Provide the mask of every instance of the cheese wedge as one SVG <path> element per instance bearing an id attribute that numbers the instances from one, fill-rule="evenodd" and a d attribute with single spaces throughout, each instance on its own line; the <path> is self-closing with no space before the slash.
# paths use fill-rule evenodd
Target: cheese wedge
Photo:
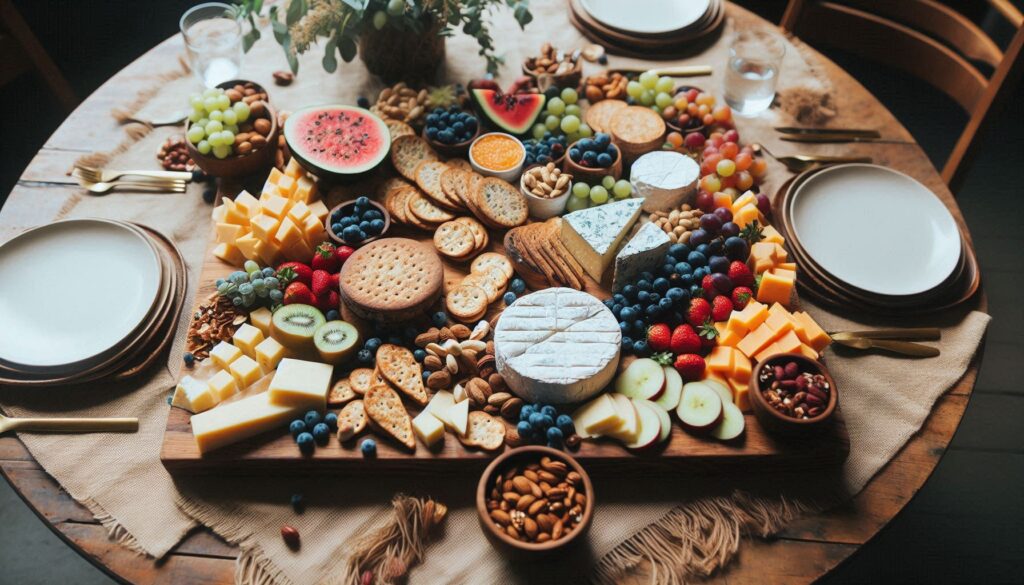
<path id="1" fill-rule="evenodd" d="M 211 408 L 217 404 L 217 398 L 207 382 L 195 379 L 190 376 L 184 376 L 177 385 L 172 400 L 172 405 L 189 411 L 195 413 L 202 412 Z"/>
<path id="2" fill-rule="evenodd" d="M 456 402 L 452 393 L 445 390 L 439 390 L 431 399 L 424 411 L 430 413 L 447 426 L 454 426 L 449 417 L 452 408 Z"/>
<path id="3" fill-rule="evenodd" d="M 622 241 L 640 213 L 643 199 L 630 198 L 623 200 L 573 212 L 563 216 L 560 238 L 570 252 L 582 266 L 595 280 L 600 281 L 604 272 L 613 261 Z"/>
<path id="4" fill-rule="evenodd" d="M 275 374 L 270 384 L 268 393 L 273 404 L 306 408 L 314 408 L 322 411 L 326 409 L 326 400 L 333 371 L 333 366 L 326 364 L 288 358 L 284 358 L 279 363 Z"/>
<path id="5" fill-rule="evenodd" d="M 460 436 L 465 436 L 468 425 L 468 418 L 470 401 L 462 401 L 454 404 L 449 410 L 447 415 L 448 421 L 445 425 Z"/>
<path id="6" fill-rule="evenodd" d="M 413 431 L 422 443 L 429 448 L 444 438 L 444 424 L 432 414 L 428 411 L 424 410 L 412 420 Z"/>
<path id="7" fill-rule="evenodd" d="M 283 406 L 271 403 L 269 392 L 263 392 L 196 415 L 191 418 L 191 427 L 199 451 L 204 454 L 216 449 L 248 438 L 270 430 L 282 428 L 288 420 L 299 416 L 306 406 L 295 407 Z"/>
<path id="8" fill-rule="evenodd" d="M 617 428 L 624 422 L 617 409 L 614 401 L 609 394 L 601 394 L 575 411 L 572 417 L 578 434 L 585 435 L 585 438 L 600 434 L 612 429 Z"/>
<path id="9" fill-rule="evenodd" d="M 610 395 L 615 404 L 616 409 L 622 422 L 617 428 L 606 431 L 605 434 L 626 443 L 631 443 L 636 441 L 640 428 L 639 415 L 633 401 L 623 394 L 615 393 Z"/>

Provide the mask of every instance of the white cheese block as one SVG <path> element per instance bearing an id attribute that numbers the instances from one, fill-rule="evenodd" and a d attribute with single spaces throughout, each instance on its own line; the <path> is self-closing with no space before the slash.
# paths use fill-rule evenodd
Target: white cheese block
<path id="1" fill-rule="evenodd" d="M 622 422 L 618 427 L 609 430 L 603 433 L 624 442 L 635 442 L 639 430 L 638 415 L 637 410 L 630 398 L 622 394 L 615 393 L 611 395 Z"/>
<path id="2" fill-rule="evenodd" d="M 284 406 L 293 406 L 307 408 L 314 408 L 321 411 L 326 410 L 326 398 L 330 388 L 330 383 L 333 370 L 333 366 L 326 364 L 288 358 L 284 358 L 279 363 L 275 374 L 270 384 L 268 392 L 272 403 Z"/>
<path id="3" fill-rule="evenodd" d="M 414 433 L 425 446 L 431 447 L 444 438 L 444 425 L 440 420 L 428 411 L 424 410 L 412 420 L 412 424 Z"/>
<path id="4" fill-rule="evenodd" d="M 465 387 L 461 384 L 456 384 L 453 390 L 453 396 L 455 402 L 460 402 L 468 399 L 469 397 Z"/>
<path id="5" fill-rule="evenodd" d="M 596 280 L 600 282 L 604 272 L 612 262 L 623 239 L 639 215 L 643 201 L 631 198 L 573 212 L 563 216 L 560 238 L 569 251 L 580 263 L 586 272 Z"/>
<path id="6" fill-rule="evenodd" d="M 465 436 L 468 425 L 468 418 L 470 401 L 461 401 L 452 405 L 448 411 L 446 424 L 452 431 L 460 436 Z"/>
<path id="7" fill-rule="evenodd" d="M 556 287 L 542 290 L 519 298 L 502 313 L 494 332 L 496 368 L 512 391 L 528 402 L 563 404 L 584 401 L 599 392 L 610 382 L 616 371 L 620 356 L 621 330 L 611 311 L 590 294 L 567 288 Z"/>
<path id="8" fill-rule="evenodd" d="M 645 223 L 638 231 L 623 247 L 616 257 L 613 278 L 613 291 L 617 292 L 627 284 L 634 283 L 638 280 L 641 273 L 645 271 L 654 271 L 661 263 L 671 243 L 667 235 L 663 230 L 653 223 Z"/>
<path id="9" fill-rule="evenodd" d="M 172 400 L 172 405 L 196 413 L 210 409 L 218 403 L 218 399 L 208 382 L 196 379 L 186 375 L 177 384 Z"/>
<path id="10" fill-rule="evenodd" d="M 602 394 L 580 407 L 573 413 L 572 417 L 577 434 L 584 438 L 589 438 L 619 427 L 624 423 L 619 413 L 614 401 L 609 394 Z"/>
<path id="11" fill-rule="evenodd" d="M 440 390 L 433 396 L 424 411 L 430 413 L 443 423 L 450 426 L 451 422 L 449 418 L 449 412 L 456 402 L 452 394 L 445 390 Z"/>
<path id="12" fill-rule="evenodd" d="M 306 407 L 294 407 L 277 405 L 270 402 L 270 392 L 264 392 L 240 400 L 222 405 L 216 408 L 191 417 L 191 425 L 198 449 L 202 454 L 276 428 L 283 428 L 288 420 L 300 416 Z"/>
<path id="13" fill-rule="evenodd" d="M 643 199 L 643 210 L 648 212 L 673 210 L 687 202 L 692 202 L 697 190 L 697 184 L 700 174 L 700 166 L 690 157 L 674 151 L 657 150 L 643 155 L 633 163 L 630 173 L 630 181 L 636 190 L 636 196 Z"/>

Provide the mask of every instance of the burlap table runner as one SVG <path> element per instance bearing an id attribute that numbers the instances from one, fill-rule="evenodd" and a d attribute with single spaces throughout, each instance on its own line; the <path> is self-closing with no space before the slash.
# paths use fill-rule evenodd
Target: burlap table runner
<path id="1" fill-rule="evenodd" d="M 452 508 L 441 538 L 429 548 L 424 562 L 412 570 L 412 582 L 576 582 L 588 576 L 611 580 L 644 557 L 647 549 L 660 571 L 658 582 L 669 582 L 695 567 L 714 567 L 692 544 L 694 522 L 712 519 L 723 525 L 725 535 L 714 549 L 728 559 L 742 532 L 772 534 L 807 504 L 787 497 L 802 493 L 787 487 L 812 481 L 850 496 L 858 492 L 922 424 L 934 402 L 961 377 L 978 346 L 990 317 L 976 313 L 948 315 L 943 322 L 942 357 L 926 360 L 904 360 L 875 355 L 827 355 L 841 394 L 842 408 L 851 437 L 851 457 L 841 469 L 764 482 L 750 476 L 640 482 L 637 477 L 602 478 L 595 487 L 599 504 L 587 545 L 573 558 L 549 565 L 504 562 L 480 536 L 472 500 L 475 478 L 441 476 L 427 472 L 413 477 L 333 476 L 329 477 L 183 478 L 173 481 L 157 460 L 168 407 L 165 400 L 180 362 L 180 340 L 166 367 L 123 386 L 34 391 L 0 388 L 0 404 L 12 415 L 58 414 L 71 416 L 138 415 L 142 420 L 140 433 L 130 437 L 110 435 L 58 436 L 22 434 L 21 439 L 43 467 L 111 529 L 113 535 L 135 549 L 158 557 L 168 551 L 197 520 L 240 547 L 239 583 L 320 583 L 336 579 L 351 539 L 388 520 L 390 498 L 394 493 L 429 494 Z M 209 208 L 198 195 L 201 187 L 193 186 L 187 196 L 128 194 L 97 198 L 71 194 L 58 217 L 106 217 L 144 221 L 174 237 L 189 263 L 193 284 L 197 278 L 209 229 Z M 354 102 L 358 95 L 372 96 L 380 86 L 357 62 L 342 66 L 336 75 L 324 74 L 316 54 L 305 56 L 297 83 L 285 89 L 271 85 L 270 72 L 286 67 L 279 48 L 266 36 L 246 58 L 242 75 L 271 87 L 275 105 L 284 110 L 324 101 Z M 560 47 L 582 46 L 582 36 L 567 23 L 564 2 L 532 3 L 535 21 L 522 33 L 507 14 L 498 15 L 494 36 L 507 61 L 502 83 L 517 75 L 517 63 L 547 40 Z M 816 77 L 812 59 L 790 44 L 780 79 L 781 92 L 806 87 L 828 92 L 829 82 Z M 482 73 L 473 40 L 459 35 L 448 40 L 447 78 L 465 80 Z M 174 130 L 158 129 L 150 133 L 140 132 L 112 160 L 114 166 L 151 166 L 158 144 Z M 153 100 L 170 103 L 170 96 L 190 92 L 194 82 L 172 69 L 161 84 L 163 92 L 143 95 L 135 110 L 160 111 Z M 726 44 L 721 41 L 701 55 L 677 63 L 712 64 L 718 73 L 705 87 L 718 91 Z M 777 110 L 767 117 L 739 122 L 746 138 L 766 136 L 768 127 L 789 118 Z M 299 528 L 304 544 L 297 554 L 284 547 L 278 530 L 286 522 Z M 810 305 L 806 308 L 829 329 L 851 328 L 854 323 Z M 729 28 L 760 26 L 748 13 L 730 6 Z M 304 493 L 308 508 L 297 516 L 287 503 L 292 493 Z M 787 177 L 775 164 L 766 191 L 770 191 Z M 616 65 L 634 61 L 614 56 Z"/>

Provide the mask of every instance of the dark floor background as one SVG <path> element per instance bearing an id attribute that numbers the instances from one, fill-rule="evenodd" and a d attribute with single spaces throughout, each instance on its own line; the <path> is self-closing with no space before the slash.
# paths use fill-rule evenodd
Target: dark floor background
<path id="1" fill-rule="evenodd" d="M 938 468 L 916 497 L 892 523 L 824 582 L 831 584 L 894 583 L 1024 583 L 1024 428 L 1024 385 L 1022 381 L 1024 314 L 1020 291 L 1024 290 L 1024 194 L 1021 190 L 1024 155 L 1024 90 L 1019 90 L 991 135 L 983 138 L 983 148 L 958 198 L 978 250 L 993 321 L 989 329 L 981 375 L 961 426 Z M 56 0 L 15 0 L 15 4 L 82 98 L 156 43 L 177 32 L 179 15 L 195 1 L 171 0 L 143 3 L 115 0 L 96 2 Z M 111 583 L 110 579 L 67 547 L 21 501 L 7 483 L 0 480 L 0 584 Z M 881 65 L 826 51 L 881 99 L 916 137 L 939 168 L 949 153 L 967 118 L 950 99 L 922 83 Z M 65 117 L 42 83 L 29 75 L 0 91 L 0 205 L 34 154 Z M 1009 33 L 980 0 L 950 2 L 1004 40 Z M 785 4 L 784 0 L 747 0 L 738 2 L 777 23 Z"/>

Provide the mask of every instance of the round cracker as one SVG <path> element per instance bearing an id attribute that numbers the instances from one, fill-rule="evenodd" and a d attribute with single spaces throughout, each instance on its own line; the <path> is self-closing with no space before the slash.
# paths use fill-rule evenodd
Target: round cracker
<path id="1" fill-rule="evenodd" d="M 463 224 L 470 230 L 474 238 L 474 246 L 476 250 L 481 250 L 488 243 L 489 238 L 485 227 L 473 218 L 465 217 L 466 216 L 457 218 L 453 221 Z"/>
<path id="2" fill-rule="evenodd" d="M 464 278 L 460 285 L 473 286 L 477 287 L 484 291 L 486 295 L 488 304 L 494 302 L 501 296 L 503 286 L 501 282 L 492 279 L 486 275 L 477 273 L 472 273 Z"/>
<path id="3" fill-rule="evenodd" d="M 408 210 L 414 215 L 424 222 L 437 224 L 455 219 L 455 216 L 449 212 L 437 206 L 431 201 L 420 191 L 418 189 L 410 198 L 408 204 Z"/>
<path id="4" fill-rule="evenodd" d="M 463 158 L 456 158 L 447 159 L 446 163 L 451 167 L 460 170 L 467 171 L 472 171 L 472 166 L 469 161 Z"/>
<path id="5" fill-rule="evenodd" d="M 365 394 L 369 389 L 372 383 L 374 375 L 373 369 L 367 368 L 359 368 L 352 371 L 349 376 L 350 385 L 353 391 L 361 395 Z"/>
<path id="6" fill-rule="evenodd" d="M 514 268 L 511 262 L 505 255 L 494 252 L 490 252 L 479 255 L 471 265 L 471 271 L 475 273 L 486 273 L 489 269 L 498 268 L 509 280 L 514 274 Z"/>
<path id="7" fill-rule="evenodd" d="M 412 135 L 416 135 L 415 130 L 408 124 L 400 120 L 389 119 L 385 120 L 385 124 L 388 128 L 391 141 L 393 142 L 398 138 L 402 136 Z"/>
<path id="8" fill-rule="evenodd" d="M 482 180 L 477 192 L 475 202 L 483 215 L 501 227 L 510 228 L 524 224 L 527 220 L 528 210 L 526 199 L 520 189 L 503 180 L 493 177 L 489 177 Z"/>
<path id="9" fill-rule="evenodd" d="M 469 227 L 456 221 L 449 221 L 439 226 L 434 234 L 433 241 L 435 246 L 440 253 L 449 257 L 462 257 L 472 253 L 475 247 L 475 239 Z"/>
<path id="10" fill-rule="evenodd" d="M 385 197 L 385 206 L 393 218 L 403 223 L 409 223 L 409 219 L 407 209 L 408 200 L 412 194 L 417 190 L 413 185 L 407 184 L 389 191 Z"/>
<path id="11" fill-rule="evenodd" d="M 392 141 L 390 156 L 394 168 L 404 177 L 415 182 L 415 169 L 421 162 L 431 160 L 440 160 L 438 156 L 424 139 L 415 135 L 405 135 Z"/>
<path id="12" fill-rule="evenodd" d="M 440 206 L 453 209 L 460 209 L 460 204 L 450 199 L 442 189 L 441 180 L 441 176 L 449 169 L 446 163 L 438 161 L 424 161 L 417 166 L 416 173 L 416 182 L 425 195 L 435 203 Z"/>
<path id="13" fill-rule="evenodd" d="M 485 291 L 478 287 L 465 284 L 460 284 L 449 293 L 446 299 L 446 305 L 450 314 L 459 319 L 466 320 L 478 319 L 486 311 L 488 303 L 488 297 Z"/>

